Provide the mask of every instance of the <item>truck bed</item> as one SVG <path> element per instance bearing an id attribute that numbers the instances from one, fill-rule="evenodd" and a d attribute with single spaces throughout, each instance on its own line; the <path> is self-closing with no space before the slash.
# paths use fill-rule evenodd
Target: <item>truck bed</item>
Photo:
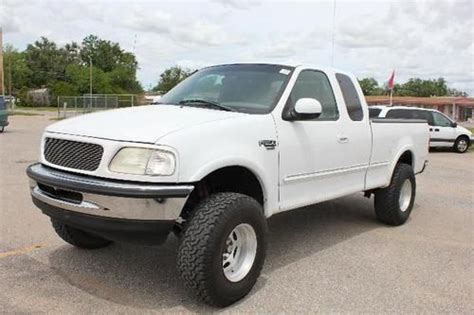
<path id="1" fill-rule="evenodd" d="M 415 173 L 421 172 L 427 159 L 429 147 L 429 135 L 427 131 L 429 127 L 426 121 L 422 120 L 388 119 L 382 118 L 375 118 L 370 120 L 370 124 L 372 139 L 372 150 L 370 158 L 369 167 L 367 171 L 365 185 L 367 190 L 380 187 L 384 187 L 388 185 L 391 179 L 391 175 L 396 162 L 400 157 L 396 155 L 407 150 L 411 152 L 412 159 L 412 163 Z"/>

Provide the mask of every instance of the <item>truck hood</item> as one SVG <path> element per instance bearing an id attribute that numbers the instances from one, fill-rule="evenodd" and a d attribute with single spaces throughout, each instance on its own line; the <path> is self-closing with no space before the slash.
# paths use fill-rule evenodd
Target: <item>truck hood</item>
<path id="1" fill-rule="evenodd" d="M 168 134 L 184 128 L 221 120 L 239 117 L 247 114 L 202 108 L 159 104 L 161 105 L 142 106 L 106 111 L 83 115 L 58 122 L 47 127 L 46 132 L 65 134 L 131 142 L 150 143 L 156 143 L 158 139 Z"/>

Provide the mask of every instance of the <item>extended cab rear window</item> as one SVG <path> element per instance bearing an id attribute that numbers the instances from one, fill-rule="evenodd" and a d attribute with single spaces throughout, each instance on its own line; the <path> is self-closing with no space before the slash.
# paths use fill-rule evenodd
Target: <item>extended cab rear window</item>
<path id="1" fill-rule="evenodd" d="M 343 74 L 337 73 L 336 77 L 340 86 L 343 96 L 347 109 L 350 119 L 354 121 L 359 121 L 363 120 L 363 112 L 361 102 L 358 95 L 357 91 L 350 77 Z"/>
<path id="2" fill-rule="evenodd" d="M 377 118 L 379 115 L 381 111 L 381 109 L 377 108 L 369 108 L 369 117 L 372 118 Z"/>

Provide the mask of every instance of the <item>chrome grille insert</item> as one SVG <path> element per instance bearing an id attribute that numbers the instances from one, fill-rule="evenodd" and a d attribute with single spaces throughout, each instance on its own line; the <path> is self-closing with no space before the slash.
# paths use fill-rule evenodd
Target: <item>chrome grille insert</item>
<path id="1" fill-rule="evenodd" d="M 103 147 L 97 144 L 88 143 L 54 138 L 46 138 L 44 146 L 44 157 L 48 162 L 56 165 L 73 169 L 91 171 L 95 171 L 99 166 L 103 153 Z"/>

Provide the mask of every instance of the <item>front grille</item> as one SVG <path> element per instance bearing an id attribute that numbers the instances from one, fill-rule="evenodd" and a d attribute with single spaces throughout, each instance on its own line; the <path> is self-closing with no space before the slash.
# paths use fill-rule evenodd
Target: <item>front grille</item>
<path id="1" fill-rule="evenodd" d="M 103 147 L 99 145 L 90 143 L 81 142 L 51 138 L 46 138 L 44 146 L 44 158 L 50 163 L 60 166 L 80 170 L 93 171 L 98 168 L 103 154 Z"/>

